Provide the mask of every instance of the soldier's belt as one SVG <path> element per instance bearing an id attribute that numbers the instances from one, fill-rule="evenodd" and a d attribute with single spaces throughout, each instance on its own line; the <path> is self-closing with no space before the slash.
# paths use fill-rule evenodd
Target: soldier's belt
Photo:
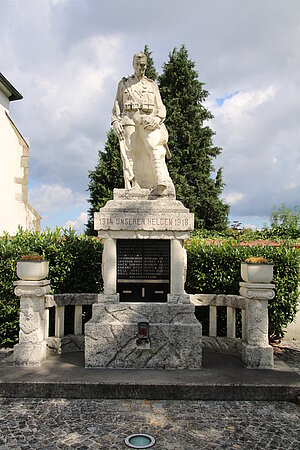
<path id="1" fill-rule="evenodd" d="M 154 108 L 154 104 L 148 103 L 136 104 L 138 103 L 125 103 L 124 106 L 124 110 L 127 111 L 136 111 L 140 110 L 146 112 L 152 112 Z"/>

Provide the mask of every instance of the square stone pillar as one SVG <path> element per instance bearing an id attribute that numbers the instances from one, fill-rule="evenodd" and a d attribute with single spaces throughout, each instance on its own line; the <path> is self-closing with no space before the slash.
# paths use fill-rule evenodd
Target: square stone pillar
<path id="1" fill-rule="evenodd" d="M 184 288 L 186 271 L 185 262 L 185 257 L 184 240 L 174 239 L 171 242 L 171 286 L 170 293 L 172 294 L 179 295 L 184 294 Z"/>
<path id="2" fill-rule="evenodd" d="M 116 239 L 110 238 L 104 239 L 104 245 L 102 257 L 102 274 L 104 286 L 104 294 L 115 294 L 116 292 L 117 265 L 117 243 Z"/>
<path id="3" fill-rule="evenodd" d="M 43 280 L 41 281 L 18 281 L 14 282 L 15 288 L 15 295 L 20 297 L 20 314 L 19 323 L 20 327 L 19 336 L 19 343 L 14 346 L 14 365 L 38 366 L 46 359 L 45 320 L 45 297 L 50 291 L 50 280 Z"/>
<path id="4" fill-rule="evenodd" d="M 246 299 L 245 306 L 244 331 L 242 349 L 242 358 L 246 367 L 251 368 L 271 368 L 274 366 L 273 349 L 269 344 L 268 337 L 268 301 L 274 298 L 275 294 L 273 290 L 275 286 L 273 284 L 261 283 L 252 283 L 240 282 L 240 294 Z"/>

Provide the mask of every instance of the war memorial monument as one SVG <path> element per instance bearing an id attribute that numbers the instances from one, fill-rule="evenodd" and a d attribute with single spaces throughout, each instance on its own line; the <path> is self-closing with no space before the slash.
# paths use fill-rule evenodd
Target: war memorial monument
<path id="1" fill-rule="evenodd" d="M 184 243 L 193 229 L 194 217 L 182 203 L 176 200 L 175 189 L 168 172 L 165 158 L 171 156 L 167 143 L 168 135 L 164 122 L 166 111 L 156 83 L 145 76 L 147 60 L 143 53 L 136 53 L 133 60 L 134 76 L 120 80 L 113 108 L 112 125 L 119 139 L 123 166 L 125 189 L 114 189 L 114 197 L 95 216 L 95 228 L 98 232 L 98 236 L 104 239 L 102 270 L 105 291 L 100 296 L 98 303 L 94 304 L 92 318 L 85 326 L 85 367 L 197 369 L 201 367 L 201 344 L 202 334 L 201 325 L 194 316 L 195 309 L 184 289 L 186 266 Z"/>
<path id="2" fill-rule="evenodd" d="M 29 275 L 25 277 L 16 268 L 20 280 L 14 282 L 16 296 L 20 297 L 20 322 L 19 343 L 14 346 L 14 364 L 21 366 L 39 366 L 50 356 L 71 352 L 83 352 L 85 368 L 152 369 L 202 369 L 202 349 L 238 354 L 246 368 L 274 368 L 273 350 L 268 341 L 268 302 L 274 298 L 273 265 L 260 264 L 249 267 L 244 261 L 241 265 L 240 295 L 210 294 L 187 294 L 184 289 L 187 266 L 187 260 L 184 245 L 194 227 L 194 216 L 176 197 L 175 189 L 167 168 L 166 159 L 172 157 L 168 145 L 168 134 L 164 123 L 166 112 L 157 84 L 145 76 L 147 62 L 145 53 L 136 53 L 133 60 L 134 74 L 121 80 L 118 86 L 112 114 L 112 126 L 119 139 L 121 156 L 123 161 L 124 189 L 114 189 L 113 197 L 94 217 L 94 226 L 104 243 L 102 258 L 102 272 L 104 289 L 102 293 L 77 293 L 51 294 L 50 280 L 46 279 L 49 271 L 37 276 Z M 209 308 L 209 333 L 202 337 L 202 326 L 195 316 L 195 306 Z M 218 334 L 218 307 L 226 307 L 226 337 Z M 241 338 L 236 335 L 237 310 L 241 316 Z M 83 308 L 88 307 L 93 310 L 91 315 L 83 325 Z M 69 313 L 73 324 L 71 329 L 64 325 Z M 55 323 L 51 329 L 50 311 Z M 38 266 L 32 262 L 28 267 Z"/>

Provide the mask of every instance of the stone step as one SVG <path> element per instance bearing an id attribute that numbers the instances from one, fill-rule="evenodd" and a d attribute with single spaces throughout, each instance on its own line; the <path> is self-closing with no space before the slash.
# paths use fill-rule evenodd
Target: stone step
<path id="1" fill-rule="evenodd" d="M 243 367 L 238 355 L 227 355 L 216 352 L 203 350 L 203 368 L 198 370 L 93 369 L 84 369 L 83 353 L 77 352 L 51 357 L 41 367 L 17 367 L 8 362 L 1 362 L 0 369 L 0 397 L 49 398 L 138 399 L 161 400 L 251 400 L 276 401 L 296 401 L 300 396 L 300 375 L 284 363 L 276 360 L 274 370 L 248 369 Z"/>

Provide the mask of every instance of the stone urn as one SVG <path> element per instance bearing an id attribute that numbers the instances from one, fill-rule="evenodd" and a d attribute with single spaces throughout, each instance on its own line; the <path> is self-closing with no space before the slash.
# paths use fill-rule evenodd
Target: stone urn
<path id="1" fill-rule="evenodd" d="M 48 276 L 49 268 L 49 261 L 45 260 L 39 255 L 24 255 L 21 259 L 17 261 L 17 275 L 21 280 L 26 281 L 39 281 L 44 279 Z"/>
<path id="2" fill-rule="evenodd" d="M 241 263 L 241 276 L 243 280 L 248 283 L 271 283 L 273 276 L 273 264 L 269 263 L 265 258 L 256 257 L 252 257 L 247 259 Z"/>

